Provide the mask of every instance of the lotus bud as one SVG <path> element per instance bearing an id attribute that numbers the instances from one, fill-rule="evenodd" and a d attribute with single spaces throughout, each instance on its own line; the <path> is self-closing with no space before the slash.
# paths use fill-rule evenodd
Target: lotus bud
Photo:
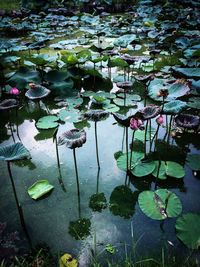
<path id="1" fill-rule="evenodd" d="M 162 115 L 160 115 L 156 120 L 156 121 L 158 125 L 162 125 L 164 123 L 164 119 Z"/>
<path id="2" fill-rule="evenodd" d="M 143 125 L 143 121 L 139 119 L 133 118 L 131 118 L 130 123 L 130 127 L 132 130 L 136 130 L 144 128 L 142 127 Z"/>
<path id="3" fill-rule="evenodd" d="M 10 89 L 9 93 L 13 95 L 19 95 L 20 93 L 19 89 L 18 89 L 15 87 L 14 87 Z"/>

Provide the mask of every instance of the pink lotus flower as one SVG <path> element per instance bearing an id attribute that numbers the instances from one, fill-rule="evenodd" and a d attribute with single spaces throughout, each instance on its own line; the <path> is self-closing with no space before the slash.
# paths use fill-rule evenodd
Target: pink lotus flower
<path id="1" fill-rule="evenodd" d="M 130 127 L 132 130 L 136 130 L 144 128 L 143 127 L 143 121 L 139 119 L 133 118 L 131 118 L 130 121 Z"/>
<path id="2" fill-rule="evenodd" d="M 14 87 L 10 89 L 9 93 L 13 95 L 19 95 L 20 93 L 19 89 L 18 89 L 15 87 Z"/>
<path id="3" fill-rule="evenodd" d="M 164 123 L 164 119 L 162 115 L 160 115 L 156 120 L 157 124 L 162 125 Z"/>

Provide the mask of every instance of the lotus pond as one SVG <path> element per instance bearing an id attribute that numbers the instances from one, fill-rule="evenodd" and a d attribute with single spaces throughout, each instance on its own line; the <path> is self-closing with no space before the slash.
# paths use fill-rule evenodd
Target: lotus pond
<path id="1" fill-rule="evenodd" d="M 27 10 L 8 12 L 1 12 L 0 23 L 1 32 L 0 47 L 1 66 L 0 81 L 0 203 L 0 260 L 8 259 L 14 255 L 19 255 L 40 243 L 46 243 L 53 253 L 61 257 L 60 266 L 77 266 L 76 258 L 82 267 L 90 265 L 94 259 L 106 267 L 108 261 L 118 264 L 131 254 L 133 262 L 154 257 L 159 260 L 154 266 L 159 266 L 159 261 L 163 254 L 166 260 L 176 258 L 178 263 L 172 266 L 183 266 L 185 259 L 192 258 L 196 267 L 199 263 L 200 227 L 200 209 L 199 205 L 200 137 L 200 39 L 199 22 L 200 14 L 198 0 L 176 6 L 170 2 L 165 5 L 156 4 L 151 1 L 140 1 L 122 14 L 111 14 L 97 7 L 93 14 L 82 12 L 68 12 L 63 8 L 52 8 L 38 13 Z"/>

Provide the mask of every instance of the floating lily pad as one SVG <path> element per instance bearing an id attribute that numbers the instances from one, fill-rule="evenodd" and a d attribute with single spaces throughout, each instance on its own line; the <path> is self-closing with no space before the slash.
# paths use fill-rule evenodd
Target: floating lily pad
<path id="1" fill-rule="evenodd" d="M 113 104 L 105 104 L 107 105 L 103 105 L 103 109 L 108 112 L 113 113 L 118 112 L 120 109 L 117 105 Z"/>
<path id="2" fill-rule="evenodd" d="M 30 152 L 26 149 L 22 143 L 18 142 L 11 145 L 1 146 L 0 149 L 0 160 L 7 161 L 11 161 L 25 159 L 30 159 L 31 157 Z"/>
<path id="3" fill-rule="evenodd" d="M 32 185 L 32 186 L 28 188 L 28 193 L 31 198 L 35 200 L 36 200 L 40 198 L 48 193 L 53 190 L 54 186 L 50 185 L 48 180 L 40 180 L 36 182 Z"/>
<path id="4" fill-rule="evenodd" d="M 179 239 L 189 248 L 194 249 L 199 249 L 200 245 L 200 215 L 198 214 L 190 213 L 183 214 L 183 215 L 177 219 L 175 227 L 176 227 L 176 234 Z"/>
<path id="5" fill-rule="evenodd" d="M 141 177 L 146 176 L 152 173 L 154 170 L 156 166 L 155 162 L 138 162 L 140 163 L 136 163 L 135 167 L 133 164 L 133 169 L 131 171 L 133 175 L 137 177 Z"/>
<path id="6" fill-rule="evenodd" d="M 50 116 L 45 116 L 39 119 L 37 123 L 36 122 L 36 127 L 39 129 L 51 129 L 56 127 L 60 124 L 58 122 L 59 118 L 57 116 L 49 115 Z"/>
<path id="7" fill-rule="evenodd" d="M 183 167 L 183 166 L 178 163 L 171 161 L 167 161 L 166 164 L 166 174 L 171 177 L 179 178 L 183 178 L 185 175 L 185 171 Z"/>
<path id="8" fill-rule="evenodd" d="M 121 155 L 121 156 L 117 158 L 117 165 L 119 169 L 126 171 L 127 167 L 126 165 L 127 159 L 127 154 L 125 154 Z M 140 152 L 134 152 L 132 155 L 132 160 L 131 165 L 134 166 L 138 163 L 140 162 L 140 160 L 144 158 L 144 153 Z M 128 161 L 130 165 L 130 157 L 131 153 L 128 153 Z"/>
<path id="9" fill-rule="evenodd" d="M 138 201 L 140 207 L 143 213 L 149 217 L 156 220 L 162 220 L 167 218 L 176 217 L 181 213 L 182 209 L 182 205 L 179 199 L 173 192 L 169 191 L 166 189 L 159 189 L 154 192 L 152 191 L 145 191 L 139 194 Z"/>
<path id="10" fill-rule="evenodd" d="M 153 176 L 159 179 L 163 180 L 167 179 L 166 172 L 166 166 L 164 161 L 161 161 L 160 168 L 159 165 L 159 161 L 155 161 L 155 164 L 156 166 L 153 172 L 152 173 Z M 158 170 L 158 166 L 159 168 L 159 173 Z"/>
<path id="11" fill-rule="evenodd" d="M 71 221 L 69 224 L 69 234 L 75 238 L 76 240 L 80 240 L 86 238 L 90 233 L 90 229 L 91 223 L 89 219 L 85 218 L 82 218 L 75 221 Z"/>
<path id="12" fill-rule="evenodd" d="M 79 113 L 75 110 L 68 110 L 64 109 L 60 111 L 58 115 L 58 116 L 61 121 L 75 123 L 80 121 L 80 113 Z"/>
<path id="13" fill-rule="evenodd" d="M 120 216 L 128 219 L 129 218 L 134 214 L 134 207 L 136 203 L 138 195 L 137 191 L 133 193 L 129 187 L 123 185 L 121 186 L 117 186 L 113 191 L 111 194 L 110 199 L 110 208 L 111 212 L 115 215 L 119 215 Z"/>
<path id="14" fill-rule="evenodd" d="M 200 154 L 188 154 L 186 159 L 187 163 L 192 170 L 196 171 L 200 171 Z"/>

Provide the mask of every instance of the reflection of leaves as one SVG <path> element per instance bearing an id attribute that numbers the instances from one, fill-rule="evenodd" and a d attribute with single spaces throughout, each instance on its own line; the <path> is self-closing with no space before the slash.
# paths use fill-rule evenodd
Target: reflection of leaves
<path id="1" fill-rule="evenodd" d="M 16 166 L 21 167 L 28 167 L 29 170 L 33 170 L 36 169 L 36 165 L 30 160 L 24 160 L 22 161 L 15 161 L 13 162 Z"/>
<path id="2" fill-rule="evenodd" d="M 189 145 L 190 144 L 192 144 L 195 148 L 200 149 L 200 138 L 197 138 L 197 135 L 192 133 L 184 133 L 179 137 L 181 138 L 176 138 L 176 142 L 179 146 L 184 148 L 185 147 Z"/>
<path id="3" fill-rule="evenodd" d="M 168 144 L 168 143 L 162 140 L 157 140 L 156 145 L 156 150 L 155 159 L 159 159 L 165 161 L 175 161 L 183 164 L 185 161 L 186 156 L 186 152 L 184 150 L 177 146 Z"/>
<path id="4" fill-rule="evenodd" d="M 75 221 L 71 221 L 69 224 L 69 234 L 75 238 L 77 240 L 83 239 L 89 235 L 90 233 L 90 228 L 91 224 L 90 220 L 86 218 L 82 218 Z"/>
<path id="5" fill-rule="evenodd" d="M 110 208 L 111 212 L 115 215 L 118 215 L 127 219 L 133 216 L 134 212 L 135 205 L 138 197 L 138 191 L 132 192 L 131 189 L 126 186 L 122 185 L 123 186 L 117 186 L 113 191 L 111 194 L 110 199 Z"/>
<path id="6" fill-rule="evenodd" d="M 37 142 L 38 141 L 46 139 L 49 139 L 53 137 L 55 130 L 56 129 L 49 129 L 51 130 L 47 130 L 39 132 L 38 134 L 34 136 L 34 138 Z"/>
<path id="7" fill-rule="evenodd" d="M 90 198 L 89 207 L 94 211 L 98 211 L 100 212 L 107 207 L 107 203 L 104 193 L 97 193 L 93 195 Z"/>

